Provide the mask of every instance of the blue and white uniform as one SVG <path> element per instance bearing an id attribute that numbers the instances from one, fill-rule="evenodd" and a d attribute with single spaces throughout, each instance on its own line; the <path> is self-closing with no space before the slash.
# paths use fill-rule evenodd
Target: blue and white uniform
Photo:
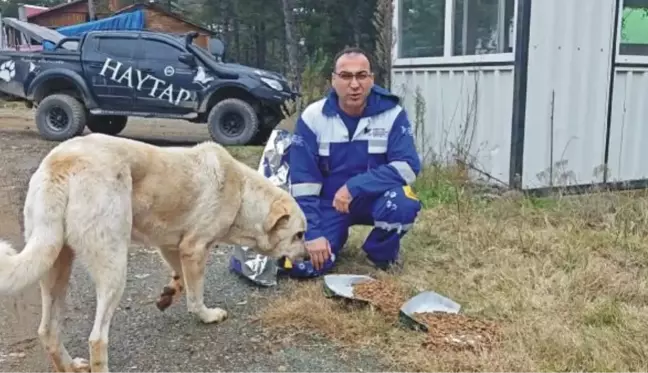
<path id="1" fill-rule="evenodd" d="M 333 90 L 324 98 L 308 106 L 297 121 L 289 153 L 291 193 L 303 210 L 307 218 L 306 241 L 325 236 L 330 243 L 333 255 L 318 272 L 309 261 L 294 263 L 288 274 L 295 277 L 312 277 L 321 275 L 332 268 L 336 257 L 348 238 L 348 228 L 352 225 L 370 225 L 374 227 L 362 246 L 370 260 L 380 267 L 398 259 L 401 238 L 409 230 L 421 208 L 421 204 L 411 191 L 410 187 L 414 182 L 421 168 L 419 156 L 416 151 L 412 128 L 405 111 L 399 104 L 399 98 L 378 86 L 374 86 L 367 100 L 367 106 L 360 117 L 350 117 L 339 108 L 337 95 Z M 353 199 L 347 214 L 337 212 L 332 205 L 335 194 L 345 183 Z"/>

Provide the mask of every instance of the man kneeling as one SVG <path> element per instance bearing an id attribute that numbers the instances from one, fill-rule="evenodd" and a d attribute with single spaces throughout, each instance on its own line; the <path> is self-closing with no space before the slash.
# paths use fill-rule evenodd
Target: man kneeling
<path id="1" fill-rule="evenodd" d="M 307 217 L 308 225 L 305 235 L 310 261 L 296 263 L 288 270 L 288 274 L 295 277 L 314 277 L 325 273 L 333 267 L 338 253 L 347 240 L 349 227 L 353 225 L 373 225 L 373 229 L 363 244 L 363 248 L 369 258 L 378 268 L 387 269 L 397 262 L 401 239 L 413 224 L 422 206 L 410 187 L 420 170 L 420 161 L 415 147 L 412 129 L 404 109 L 400 106 L 398 97 L 374 84 L 369 57 L 359 48 L 347 48 L 336 56 L 332 82 L 333 90 L 324 98 L 308 106 L 301 115 L 296 125 L 289 153 L 291 191 Z"/>

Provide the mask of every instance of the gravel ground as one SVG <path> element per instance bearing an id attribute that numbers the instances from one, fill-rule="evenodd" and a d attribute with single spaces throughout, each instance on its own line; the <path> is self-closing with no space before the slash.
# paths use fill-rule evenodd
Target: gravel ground
<path id="1" fill-rule="evenodd" d="M 185 299 L 163 312 L 156 308 L 154 302 L 163 287 L 169 280 L 169 273 L 157 253 L 149 248 L 135 246 L 131 248 L 127 287 L 119 308 L 112 321 L 109 351 L 111 371 L 347 371 L 380 370 L 374 353 L 360 354 L 341 351 L 323 339 L 293 340 L 288 336 L 270 335 L 254 322 L 254 316 L 281 287 L 266 289 L 255 286 L 228 271 L 229 253 L 217 250 L 212 251 L 206 275 L 205 296 L 207 305 L 222 307 L 228 311 L 230 317 L 219 325 L 205 325 L 186 311 Z M 0 109 L 0 237 L 22 246 L 22 207 L 29 177 L 41 159 L 56 143 L 42 140 L 34 128 L 32 112 L 21 108 Z M 0 300 L 0 371 L 52 371 L 51 367 L 36 334 L 40 318 L 40 293 L 37 285 L 16 296 Z M 75 263 L 69 291 L 63 341 L 72 356 L 88 358 L 87 340 L 93 323 L 95 304 L 94 285 L 80 263 Z M 189 145 L 209 138 L 203 126 L 186 122 L 136 119 L 130 123 L 123 135 L 161 145 Z M 258 151 L 240 152 L 246 163 L 256 167 L 259 155 Z"/>

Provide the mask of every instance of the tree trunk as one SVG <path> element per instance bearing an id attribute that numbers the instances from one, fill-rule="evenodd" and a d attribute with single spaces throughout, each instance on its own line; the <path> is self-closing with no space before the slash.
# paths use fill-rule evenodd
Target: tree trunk
<path id="1" fill-rule="evenodd" d="M 228 59 L 231 55 L 231 51 L 230 46 L 231 48 L 232 34 L 232 10 L 230 2 L 226 1 L 220 9 L 224 16 L 223 25 L 223 30 L 222 30 L 225 47 L 225 52 L 223 56 L 223 61 L 225 61 L 226 55 Z"/>
<path id="2" fill-rule="evenodd" d="M 281 0 L 283 7 L 284 21 L 286 41 L 286 49 L 288 56 L 289 73 L 290 78 L 293 82 L 295 89 L 300 90 L 300 76 L 298 64 L 298 44 L 296 38 L 296 28 L 293 9 L 294 9 L 294 5 L 293 0 Z M 298 98 L 297 107 L 297 112 L 301 111 L 301 104 Z"/>
<path id="3" fill-rule="evenodd" d="M 374 13 L 373 24 L 376 30 L 376 42 L 374 54 L 374 60 L 376 64 L 377 79 L 377 83 L 385 87 L 390 90 L 391 86 L 390 76 L 391 72 L 392 50 L 394 45 L 394 35 L 392 26 L 393 8 L 392 0 L 378 0 L 376 4 L 376 9 Z"/>
<path id="4" fill-rule="evenodd" d="M 240 25 L 238 17 L 238 14 L 234 14 L 234 43 L 236 47 L 236 62 L 240 63 L 241 58 L 240 31 Z"/>
<path id="5" fill-rule="evenodd" d="M 90 20 L 92 21 L 96 20 L 96 19 L 95 0 L 88 0 L 87 6 L 88 8 L 88 15 Z"/>
<path id="6" fill-rule="evenodd" d="M 263 20 L 259 22 L 257 33 L 258 33 L 257 46 L 257 66 L 260 68 L 266 68 L 267 41 L 266 26 L 265 22 Z"/>

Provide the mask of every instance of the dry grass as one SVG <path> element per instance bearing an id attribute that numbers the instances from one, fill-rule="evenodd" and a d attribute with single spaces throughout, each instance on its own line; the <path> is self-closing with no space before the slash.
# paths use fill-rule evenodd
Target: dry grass
<path id="1" fill-rule="evenodd" d="M 254 169 L 257 169 L 259 165 L 259 160 L 263 151 L 264 146 L 228 146 L 227 149 L 233 157 Z"/>
<path id="2" fill-rule="evenodd" d="M 364 255 L 359 247 L 368 231 L 366 227 L 355 228 L 336 272 L 370 274 L 408 289 L 411 295 L 418 291 L 433 290 L 452 298 L 463 306 L 462 313 L 497 322 L 502 327 L 503 341 L 497 348 L 483 353 L 431 351 L 421 347 L 426 335 L 394 325 L 394 321 L 371 307 L 362 307 L 323 297 L 321 280 L 284 282 L 281 287 L 289 287 L 286 297 L 277 299 L 260 317 L 265 327 L 300 334 L 320 333 L 348 348 L 371 347 L 382 354 L 385 363 L 392 369 L 402 371 L 539 371 L 629 371 L 648 370 L 648 324 L 646 316 L 648 301 L 648 245 L 645 238 L 648 231 L 648 193 L 602 193 L 585 196 L 544 199 L 521 198 L 486 201 L 462 186 L 460 176 L 437 170 L 426 174 L 417 189 L 426 207 L 421 213 L 413 231 L 404 239 L 402 253 L 405 265 L 402 274 L 377 274 L 364 264 Z"/>

